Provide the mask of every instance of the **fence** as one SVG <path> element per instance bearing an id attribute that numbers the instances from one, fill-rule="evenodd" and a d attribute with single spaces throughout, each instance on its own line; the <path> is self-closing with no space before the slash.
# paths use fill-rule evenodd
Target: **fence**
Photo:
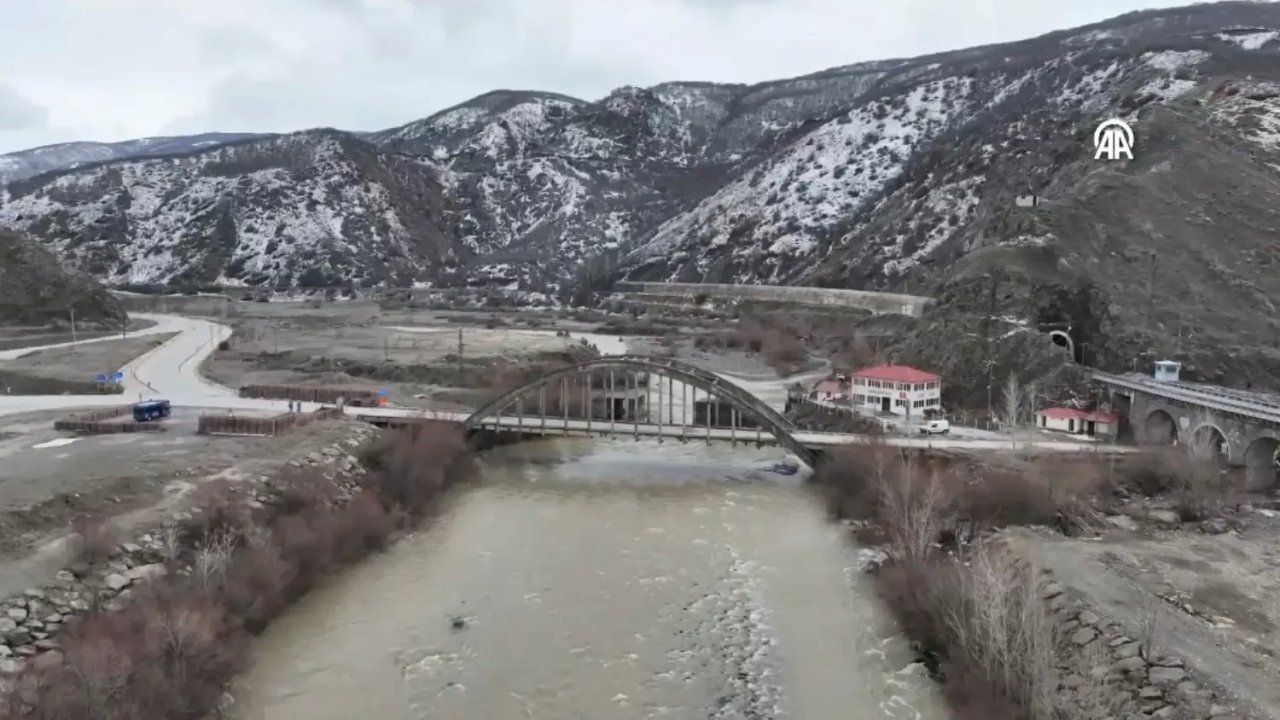
<path id="1" fill-rule="evenodd" d="M 101 410 L 83 413 L 54 421 L 54 430 L 88 434 L 108 434 L 138 432 L 161 432 L 165 429 L 162 424 L 155 422 L 138 422 L 121 418 L 131 414 L 133 406 L 120 406 Z"/>
<path id="2" fill-rule="evenodd" d="M 201 434 L 216 435 L 243 435 L 274 436 L 293 428 L 300 427 L 324 420 L 342 417 L 344 412 L 336 408 L 323 408 L 311 413 L 289 413 L 267 418 L 226 415 L 202 415 L 198 421 L 197 432 Z"/>
<path id="3" fill-rule="evenodd" d="M 274 399 L 321 403 L 336 403 L 340 396 L 346 404 L 358 406 L 369 406 L 376 405 L 379 397 L 377 391 L 366 388 L 334 386 L 272 385 L 247 385 L 240 388 L 239 396 L 245 398 Z"/>

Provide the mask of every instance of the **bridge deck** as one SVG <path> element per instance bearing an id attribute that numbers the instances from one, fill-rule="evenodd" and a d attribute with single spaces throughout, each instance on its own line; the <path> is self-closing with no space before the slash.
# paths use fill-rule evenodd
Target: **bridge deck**
<path id="1" fill-rule="evenodd" d="M 1181 382 L 1160 382 L 1148 376 L 1135 374 L 1117 375 L 1100 372 L 1093 372 L 1095 379 L 1114 388 L 1137 391 L 1226 413 L 1231 413 L 1259 421 L 1280 425 L 1280 398 L 1271 395 L 1236 390 L 1201 384 Z"/>
<path id="2" fill-rule="evenodd" d="M 612 435 L 697 440 L 734 441 L 748 443 L 778 444 L 767 431 L 713 427 L 615 421 L 611 432 L 609 420 L 583 420 L 546 417 L 544 426 L 543 418 L 532 416 L 521 418 L 503 415 L 484 419 L 480 426 L 487 429 L 522 432 L 528 434 L 585 437 Z M 906 437 L 890 436 L 875 437 L 855 434 L 799 431 L 792 435 L 807 447 L 820 450 L 842 445 L 879 441 L 892 446 L 931 449 L 1105 453 L 1133 452 L 1134 448 L 1097 442 L 1065 441 L 1016 442 L 1001 440 L 956 439 L 939 436 Z M 468 416 L 463 413 L 437 413 L 429 415 L 392 413 L 393 408 L 378 408 L 355 415 L 359 420 L 380 424 L 407 424 L 434 420 L 461 424 Z"/>

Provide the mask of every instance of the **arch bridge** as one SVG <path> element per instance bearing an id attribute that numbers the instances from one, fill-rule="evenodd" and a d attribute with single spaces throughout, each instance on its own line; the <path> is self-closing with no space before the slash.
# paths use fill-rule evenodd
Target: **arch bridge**
<path id="1" fill-rule="evenodd" d="M 776 443 L 813 468 L 820 454 L 796 439 L 796 429 L 785 417 L 749 391 L 709 371 L 670 358 L 642 355 L 622 355 L 604 357 L 560 368 L 513 388 L 474 411 L 463 423 L 467 431 L 487 430 L 548 435 L 624 435 L 737 442 Z"/>
<path id="2" fill-rule="evenodd" d="M 1106 386 L 1112 393 L 1128 398 L 1128 418 L 1136 440 L 1143 444 L 1181 446 L 1202 457 L 1220 456 L 1229 465 L 1244 467 L 1248 489 L 1261 491 L 1275 486 L 1280 478 L 1280 401 L 1260 394 L 1185 382 L 1160 382 L 1148 377 L 1093 372 L 1094 379 Z"/>

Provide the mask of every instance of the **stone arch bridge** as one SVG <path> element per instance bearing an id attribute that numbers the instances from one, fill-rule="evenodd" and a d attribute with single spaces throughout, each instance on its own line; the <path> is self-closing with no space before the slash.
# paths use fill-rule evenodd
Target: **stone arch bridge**
<path id="1" fill-rule="evenodd" d="M 1262 395 L 1193 383 L 1156 381 L 1151 377 L 1094 372 L 1094 378 L 1108 388 L 1111 393 L 1128 399 L 1128 419 L 1135 438 L 1141 444 L 1160 444 L 1186 446 L 1194 452 L 1204 454 L 1218 453 L 1231 465 L 1245 468 L 1247 486 L 1252 490 L 1264 490 L 1275 486 L 1280 468 L 1280 401 Z"/>

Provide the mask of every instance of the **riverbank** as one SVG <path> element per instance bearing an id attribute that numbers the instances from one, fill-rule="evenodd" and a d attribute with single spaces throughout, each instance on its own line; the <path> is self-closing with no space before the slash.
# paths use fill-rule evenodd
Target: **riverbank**
<path id="1" fill-rule="evenodd" d="M 121 543 L 110 525 L 92 517 L 78 520 L 77 561 L 60 573 L 54 586 L 30 589 L 4 603 L 0 668 L 7 671 L 5 704 L 13 716 L 35 711 L 42 719 L 200 717 L 215 710 L 223 700 L 224 688 L 244 663 L 247 640 L 330 571 L 373 553 L 426 516 L 449 488 L 470 476 L 471 454 L 456 430 L 435 424 L 385 436 L 370 446 L 374 430 L 357 424 L 344 447 L 331 447 L 273 477 L 227 478 L 202 484 L 192 493 L 192 502 L 161 527 Z M 357 463 L 350 452 L 362 448 L 363 463 Z"/>
<path id="2" fill-rule="evenodd" d="M 1185 718 L 1189 720 L 1273 717 L 1274 695 L 1269 679 L 1274 656 L 1256 651 L 1246 658 L 1216 642 L 1229 618 L 1189 621 L 1190 606 L 1155 585 L 1143 587 L 1136 567 L 1102 581 L 1108 556 L 1119 563 L 1126 547 L 1140 547 L 1136 533 L 1159 534 L 1173 553 L 1183 533 L 1238 539 L 1250 520 L 1249 505 L 1223 481 L 1221 471 L 1176 455 L 1148 464 L 1103 465 L 1092 459 L 1016 466 L 910 458 L 886 447 L 844 448 L 816 474 L 833 514 L 852 523 L 863 540 L 880 544 L 884 553 L 875 571 L 880 592 L 940 684 L 958 718 L 1057 720 L 1111 717 Z M 1242 621 L 1258 621 L 1256 605 L 1237 603 L 1234 614 Z M 1093 554 L 1097 565 L 1072 553 Z M 1238 562 L 1224 553 L 1221 562 Z"/>

